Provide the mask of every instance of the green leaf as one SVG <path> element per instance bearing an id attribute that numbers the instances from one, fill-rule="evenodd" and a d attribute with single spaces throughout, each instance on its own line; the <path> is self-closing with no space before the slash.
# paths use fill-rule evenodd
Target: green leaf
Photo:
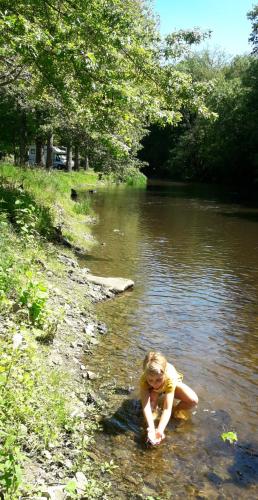
<path id="1" fill-rule="evenodd" d="M 221 438 L 225 443 L 225 441 L 229 441 L 231 445 L 232 444 L 238 441 L 238 438 L 236 433 L 232 431 L 228 431 L 230 432 L 223 433 L 221 434 Z"/>
<path id="2" fill-rule="evenodd" d="M 76 491 L 77 486 L 77 482 L 74 480 L 70 480 L 67 484 L 65 488 L 65 490 L 69 493 L 75 493 Z"/>

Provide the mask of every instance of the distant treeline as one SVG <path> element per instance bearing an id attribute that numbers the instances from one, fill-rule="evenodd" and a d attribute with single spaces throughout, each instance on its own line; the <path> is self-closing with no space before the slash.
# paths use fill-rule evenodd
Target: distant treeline
<path id="1" fill-rule="evenodd" d="M 217 117 L 207 119 L 194 113 L 185 107 L 182 112 L 183 118 L 177 127 L 153 125 L 150 129 L 150 134 L 144 138 L 143 143 L 144 148 L 140 153 L 140 158 L 150 163 L 144 172 L 149 177 L 160 177 L 178 180 L 192 180 L 212 182 L 235 185 L 258 186 L 258 88 L 257 29 L 258 6 L 248 16 L 253 22 L 253 31 L 249 39 L 253 44 L 253 51 L 251 55 L 239 56 L 228 62 L 222 54 L 216 53 L 212 54 L 207 51 L 189 57 L 178 64 L 179 69 L 191 74 L 193 81 L 210 82 L 210 91 L 207 96 L 206 103 L 207 107 L 216 113 Z"/>
<path id="2" fill-rule="evenodd" d="M 144 148 L 140 154 L 141 158 L 150 164 L 145 170 L 148 177 L 159 177 L 180 180 L 194 180 L 212 182 L 250 185 L 258 182 L 258 61 L 255 55 L 236 57 L 231 63 L 225 63 L 212 58 L 210 54 L 206 52 L 200 55 L 196 55 L 181 63 L 185 70 L 191 72 L 192 76 L 197 79 L 207 78 L 212 84 L 210 93 L 207 99 L 207 106 L 218 114 L 213 120 L 198 116 L 187 109 L 183 112 L 184 118 L 177 127 L 153 125 L 150 129 L 150 134 L 144 138 L 143 143 Z"/>

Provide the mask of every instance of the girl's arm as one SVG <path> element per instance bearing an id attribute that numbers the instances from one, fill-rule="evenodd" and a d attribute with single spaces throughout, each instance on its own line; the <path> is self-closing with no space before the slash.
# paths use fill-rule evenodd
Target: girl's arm
<path id="1" fill-rule="evenodd" d="M 156 444 L 155 430 L 155 426 L 150 401 L 150 394 L 149 390 L 141 388 L 141 399 L 144 417 L 145 417 L 147 424 L 148 437 L 153 444 Z"/>
<path id="2" fill-rule="evenodd" d="M 164 399 L 164 401 L 163 410 L 156 433 L 157 440 L 158 439 L 164 439 L 164 431 L 168 423 L 171 416 L 173 404 L 174 396 L 174 392 L 172 392 L 165 394 Z"/>

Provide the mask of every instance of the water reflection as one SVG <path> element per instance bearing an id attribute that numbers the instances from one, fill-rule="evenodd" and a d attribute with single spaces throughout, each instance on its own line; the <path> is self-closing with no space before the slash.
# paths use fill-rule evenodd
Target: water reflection
<path id="1" fill-rule="evenodd" d="M 89 266 L 94 274 L 130 277 L 137 283 L 133 292 L 99 306 L 99 313 L 108 324 L 110 331 L 97 353 L 97 363 L 103 376 L 114 388 L 108 403 L 108 412 L 103 417 L 104 432 L 96 442 L 104 460 L 112 458 L 126 471 L 121 478 L 117 473 L 113 481 L 117 498 L 135 498 L 159 495 L 163 498 L 183 498 L 187 497 L 212 498 L 258 497 L 258 487 L 254 472 L 257 466 L 257 456 L 246 451 L 257 427 L 257 381 L 258 329 L 258 225 L 246 208 L 229 202 L 223 195 L 223 202 L 214 193 L 210 196 L 203 186 L 200 193 L 197 186 L 191 189 L 182 185 L 160 188 L 154 187 L 149 191 L 117 190 L 96 194 L 96 209 L 100 216 L 100 222 L 95 228 L 95 235 L 105 246 L 100 245 L 94 251 Z M 199 395 L 200 403 L 196 414 L 191 421 L 181 425 L 171 422 L 168 429 L 166 441 L 155 450 L 146 450 L 142 441 L 142 422 L 135 406 L 138 397 L 137 388 L 132 395 L 127 395 L 128 387 L 137 386 L 143 356 L 148 349 L 158 349 L 164 352 Z M 231 447 L 221 441 L 220 433 L 234 429 L 239 437 L 238 447 Z M 98 390 L 105 394 L 100 381 Z"/>

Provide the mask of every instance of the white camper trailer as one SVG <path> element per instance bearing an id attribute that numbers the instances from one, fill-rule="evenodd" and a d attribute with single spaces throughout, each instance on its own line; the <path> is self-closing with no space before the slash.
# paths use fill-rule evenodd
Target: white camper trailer
<path id="1" fill-rule="evenodd" d="M 65 169 L 66 167 L 66 161 L 67 149 L 64 147 L 53 146 L 53 168 L 61 169 Z M 29 165 L 35 165 L 36 161 L 36 146 L 32 144 L 29 148 L 29 154 L 28 161 Z M 44 146 L 44 153 L 43 158 L 44 164 L 46 164 L 47 152 L 47 146 Z M 74 165 L 74 161 L 72 161 L 72 168 Z"/>

